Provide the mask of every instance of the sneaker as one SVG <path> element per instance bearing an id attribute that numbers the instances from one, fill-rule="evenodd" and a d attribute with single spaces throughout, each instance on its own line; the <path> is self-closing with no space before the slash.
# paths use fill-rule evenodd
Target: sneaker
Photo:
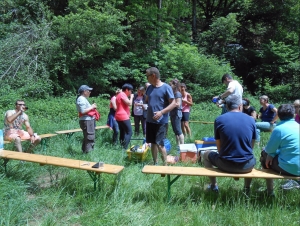
<path id="1" fill-rule="evenodd" d="M 288 180 L 285 184 L 280 187 L 284 190 L 289 190 L 294 188 L 298 189 L 300 188 L 300 184 L 297 182 L 293 180 Z"/>
<path id="2" fill-rule="evenodd" d="M 219 189 L 217 185 L 212 186 L 211 184 L 209 185 L 208 186 L 206 190 L 209 191 L 211 191 L 217 193 L 219 192 Z"/>

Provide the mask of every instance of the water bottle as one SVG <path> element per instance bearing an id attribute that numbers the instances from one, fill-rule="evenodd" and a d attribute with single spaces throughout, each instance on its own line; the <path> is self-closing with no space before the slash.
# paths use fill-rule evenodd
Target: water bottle
<path id="1" fill-rule="evenodd" d="M 3 136 L 3 130 L 0 130 L 0 150 L 3 150 L 4 145 Z"/>

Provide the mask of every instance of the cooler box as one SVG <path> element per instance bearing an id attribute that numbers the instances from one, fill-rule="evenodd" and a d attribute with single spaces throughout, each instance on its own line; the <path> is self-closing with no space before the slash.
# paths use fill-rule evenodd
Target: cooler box
<path id="1" fill-rule="evenodd" d="M 185 162 L 189 162 L 196 163 L 198 158 L 198 152 L 196 147 L 194 143 L 190 143 L 192 144 L 181 144 L 179 145 L 180 151 L 180 161 Z"/>

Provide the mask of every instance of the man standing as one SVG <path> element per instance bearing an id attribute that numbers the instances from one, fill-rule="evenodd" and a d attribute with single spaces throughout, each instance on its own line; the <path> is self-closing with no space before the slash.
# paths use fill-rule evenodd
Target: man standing
<path id="1" fill-rule="evenodd" d="M 87 99 L 90 95 L 92 89 L 94 89 L 86 85 L 81 85 L 79 89 L 78 90 L 78 95 L 76 101 L 76 107 L 79 114 L 79 123 L 81 130 L 82 128 L 83 133 L 82 152 L 86 154 L 87 153 L 88 153 L 94 149 L 95 139 L 95 117 L 97 113 L 96 109 L 97 105 L 94 103 L 91 105 Z"/>
<path id="2" fill-rule="evenodd" d="M 22 149 L 21 140 L 30 140 L 31 144 L 27 152 L 31 153 L 34 147 L 39 143 L 40 143 L 41 139 L 40 137 L 36 135 L 30 125 L 28 116 L 24 111 L 27 109 L 24 101 L 22 100 L 17 100 L 15 104 L 15 110 L 8 110 L 5 114 L 5 118 L 4 122 L 5 130 L 4 140 L 11 141 L 13 140 L 15 144 L 16 149 L 20 152 L 22 152 Z M 26 127 L 27 132 L 23 130 L 22 131 L 22 127 L 23 123 Z"/>
<path id="3" fill-rule="evenodd" d="M 146 93 L 146 103 L 148 103 L 147 115 L 146 122 L 146 142 L 151 143 L 151 147 L 152 157 L 155 165 L 158 165 L 158 160 L 157 158 L 158 150 L 161 154 L 162 159 L 165 166 L 166 164 L 167 155 L 163 140 L 165 139 L 166 133 L 169 117 L 169 113 L 176 105 L 172 88 L 168 84 L 164 83 L 160 80 L 160 73 L 158 69 L 154 67 L 152 67 L 146 70 L 146 74 L 148 81 L 151 85 L 147 88 Z"/>
<path id="4" fill-rule="evenodd" d="M 253 147 L 255 143 L 256 135 L 256 128 L 254 119 L 243 113 L 242 112 L 243 105 L 242 104 L 242 97 L 235 95 L 229 95 L 226 99 L 226 103 L 228 111 L 227 113 L 217 117 L 214 123 L 214 130 L 217 147 L 218 152 L 208 151 L 204 152 L 204 166 L 207 168 L 211 168 L 214 166 L 218 167 L 220 170 L 231 173 L 246 173 L 251 172 L 256 162 L 256 160 L 253 154 Z M 215 177 L 210 177 L 211 184 L 207 188 L 218 193 L 218 188 Z M 250 191 L 251 178 L 245 178 L 245 192 L 249 193 Z"/>
<path id="5" fill-rule="evenodd" d="M 222 103 L 225 102 L 221 100 L 225 99 L 228 96 L 232 94 L 234 94 L 240 96 L 242 99 L 243 90 L 242 86 L 240 84 L 237 80 L 233 80 L 232 76 L 228 74 L 224 74 L 221 80 L 223 84 L 227 85 L 227 90 L 222 94 L 221 94 L 218 96 L 213 97 L 213 99 L 216 98 L 220 99 L 219 104 L 222 102 Z M 226 105 L 223 105 L 222 114 L 223 114 L 227 112 Z"/>

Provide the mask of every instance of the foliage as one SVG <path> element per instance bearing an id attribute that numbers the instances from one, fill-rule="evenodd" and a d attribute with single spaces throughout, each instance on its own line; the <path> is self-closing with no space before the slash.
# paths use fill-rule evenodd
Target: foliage
<path id="1" fill-rule="evenodd" d="M 172 78 L 176 78 L 185 83 L 188 87 L 189 92 L 193 95 L 194 101 L 203 101 L 210 100 L 214 96 L 224 91 L 224 88 L 222 87 L 221 78 L 223 74 L 232 72 L 230 66 L 220 61 L 215 57 L 208 57 L 205 55 L 198 52 L 197 47 L 186 44 L 173 43 L 171 39 L 167 44 L 163 44 L 160 53 L 154 52 L 152 54 L 153 61 L 156 61 L 156 65 L 160 70 L 163 79 L 168 80 Z M 157 57 L 159 53 L 161 57 Z"/>
<path id="2" fill-rule="evenodd" d="M 103 84 L 102 91 L 105 91 L 105 87 L 109 87 L 109 79 L 100 72 L 104 64 L 111 62 L 114 57 L 119 56 L 122 52 L 122 48 L 130 36 L 123 32 L 129 27 L 121 26 L 120 22 L 124 19 L 124 13 L 107 4 L 103 7 L 90 8 L 86 3 L 84 9 L 76 8 L 76 12 L 72 12 L 64 17 L 60 16 L 54 18 L 53 24 L 53 28 L 59 39 L 61 47 L 55 58 L 51 77 L 55 84 L 57 91 L 61 92 L 64 89 L 71 89 L 76 88 L 85 83 L 94 86 Z M 68 76 L 75 73 L 74 77 Z M 99 92 L 100 88 L 95 90 Z M 119 78 L 123 75 L 118 75 Z"/>
<path id="3" fill-rule="evenodd" d="M 210 26 L 210 29 L 201 33 L 199 36 L 199 44 L 200 48 L 202 47 L 207 53 L 216 55 L 220 57 L 225 53 L 226 46 L 228 46 L 231 42 L 235 43 L 237 42 L 237 38 L 236 36 L 238 32 L 238 29 L 240 25 L 237 21 L 236 18 L 236 14 L 231 13 L 224 17 L 219 17 L 214 20 Z"/>
<path id="4" fill-rule="evenodd" d="M 45 97 L 52 93 L 52 83 L 49 79 L 49 73 L 48 64 L 51 59 L 51 55 L 55 48 L 55 44 L 50 37 L 50 25 L 47 19 L 47 11 L 42 3 L 38 3 L 31 1 L 25 1 L 24 7 L 10 1 L 5 1 L 0 3 L 5 6 L 3 10 L 5 12 L 0 17 L 0 26 L 4 28 L 4 31 L 0 40 L 0 72 L 1 86 L 9 85 L 14 90 L 18 90 L 18 92 L 22 97 L 29 96 L 33 96 L 37 95 L 41 97 Z M 34 10 L 36 17 L 35 19 L 40 19 L 38 22 L 28 15 Z M 30 10 L 26 7 L 30 5 Z"/>

